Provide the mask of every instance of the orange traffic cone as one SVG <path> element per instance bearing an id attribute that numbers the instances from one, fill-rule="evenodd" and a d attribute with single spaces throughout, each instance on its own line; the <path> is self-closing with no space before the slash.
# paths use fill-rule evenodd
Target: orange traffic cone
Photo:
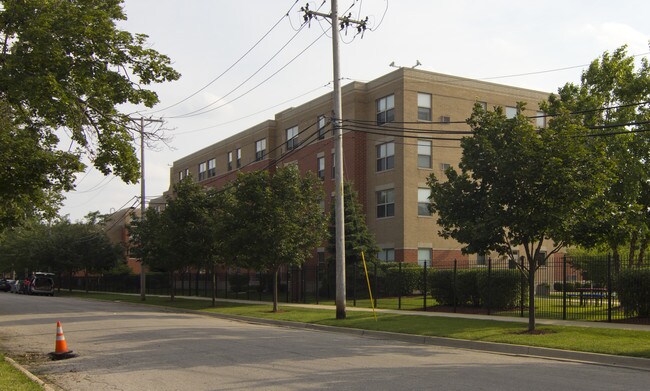
<path id="1" fill-rule="evenodd" d="M 72 350 L 68 350 L 66 341 L 63 332 L 62 327 L 60 321 L 57 321 L 57 331 L 56 336 L 55 351 L 49 354 L 54 358 L 57 359 L 73 357 Z"/>

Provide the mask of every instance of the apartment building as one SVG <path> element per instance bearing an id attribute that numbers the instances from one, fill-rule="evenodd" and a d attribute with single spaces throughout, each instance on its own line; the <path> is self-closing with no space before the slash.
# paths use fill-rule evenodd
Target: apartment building
<path id="1" fill-rule="evenodd" d="M 381 251 L 379 258 L 386 261 L 441 263 L 455 259 L 468 261 L 468 256 L 461 254 L 459 243 L 439 236 L 435 217 L 430 214 L 426 207 L 429 191 L 426 185 L 430 173 L 444 179 L 443 171 L 450 166 L 457 166 L 461 156 L 460 140 L 470 129 L 465 122 L 477 102 L 488 108 L 503 106 L 507 115 L 516 115 L 516 102 L 526 102 L 529 116 L 538 114 L 538 103 L 546 99 L 548 93 L 408 68 L 401 68 L 369 82 L 353 82 L 343 87 L 342 96 L 343 107 L 344 173 L 346 180 L 353 182 L 365 210 L 368 227 L 374 234 Z M 189 155 L 175 162 L 171 170 L 170 186 L 189 175 L 205 186 L 220 187 L 235 177 L 237 171 L 268 169 L 295 163 L 302 172 L 313 171 L 322 179 L 326 193 L 332 195 L 324 202 L 327 211 L 334 199 L 334 143 L 330 121 L 332 106 L 331 93 L 277 113 L 274 119 L 259 124 Z"/>

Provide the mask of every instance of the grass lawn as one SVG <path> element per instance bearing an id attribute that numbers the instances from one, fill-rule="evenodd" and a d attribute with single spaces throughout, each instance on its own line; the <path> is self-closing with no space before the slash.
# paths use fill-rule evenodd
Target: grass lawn
<path id="1" fill-rule="evenodd" d="M 348 311 L 346 320 L 335 320 L 335 310 L 307 309 L 280 305 L 280 312 L 273 314 L 271 304 L 258 305 L 218 302 L 216 307 L 211 307 L 211 300 L 177 298 L 173 302 L 167 297 L 148 296 L 144 303 L 138 295 L 67 293 L 62 292 L 62 296 L 69 295 L 94 299 L 137 303 L 243 316 L 361 329 L 395 332 L 420 335 L 503 343 L 618 355 L 650 358 L 650 331 L 617 330 L 600 328 L 561 326 L 538 326 L 537 329 L 544 332 L 538 335 L 523 333 L 528 328 L 526 323 L 503 322 L 496 320 L 482 320 L 378 313 L 376 322 L 371 312 L 362 312 Z"/>
<path id="2" fill-rule="evenodd" d="M 16 369 L 10 364 L 4 360 L 4 356 L 0 354 L 0 390 L 25 391 L 34 391 L 43 390 L 40 386 L 32 381 L 22 373 Z"/>

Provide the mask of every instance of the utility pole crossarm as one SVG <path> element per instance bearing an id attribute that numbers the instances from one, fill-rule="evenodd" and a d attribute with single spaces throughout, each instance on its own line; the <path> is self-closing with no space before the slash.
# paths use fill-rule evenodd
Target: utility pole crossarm
<path id="1" fill-rule="evenodd" d="M 146 118 L 142 117 L 139 118 L 129 117 L 129 119 L 140 124 L 140 129 L 141 165 L 141 198 L 140 202 L 141 212 L 141 221 L 144 221 L 145 211 L 145 157 L 144 153 L 145 149 L 144 135 L 145 121 L 149 123 L 154 122 L 162 123 L 165 121 L 161 119 Z M 140 290 L 141 300 L 145 301 L 146 297 L 145 293 L 146 289 L 146 282 L 144 264 L 144 260 L 141 258 L 140 285 Z"/>
<path id="2" fill-rule="evenodd" d="M 346 315 L 345 238 L 344 196 L 343 153 L 342 114 L 342 101 L 339 52 L 339 31 L 333 28 L 332 39 L 333 65 L 333 91 L 332 95 L 333 105 L 333 113 L 332 124 L 335 141 L 335 173 L 336 187 L 335 192 L 336 198 L 335 205 L 336 241 L 336 319 L 345 319 Z M 339 23 L 341 30 L 348 28 L 351 25 L 357 25 L 357 31 L 362 34 L 365 30 L 368 18 L 363 21 L 352 20 L 350 15 L 338 18 L 338 0 L 331 0 L 331 15 L 309 10 L 309 4 L 300 9 L 305 13 L 304 18 L 305 23 L 309 23 L 316 16 L 330 19 L 333 27 Z"/>

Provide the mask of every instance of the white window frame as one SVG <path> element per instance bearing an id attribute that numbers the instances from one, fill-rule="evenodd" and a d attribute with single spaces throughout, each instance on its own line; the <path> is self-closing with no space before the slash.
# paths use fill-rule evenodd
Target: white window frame
<path id="1" fill-rule="evenodd" d="M 293 150 L 294 149 L 298 147 L 298 126 L 295 126 L 288 128 L 285 130 L 286 138 L 286 145 L 287 151 Z"/>
<path id="2" fill-rule="evenodd" d="M 241 161 L 242 155 L 241 148 L 237 148 L 236 151 L 236 166 L 237 168 L 241 168 Z"/>
<path id="3" fill-rule="evenodd" d="M 216 176 L 216 159 L 213 158 L 213 159 L 208 160 L 207 165 L 207 176 L 208 178 Z"/>
<path id="4" fill-rule="evenodd" d="M 432 140 L 418 140 L 417 146 L 418 162 L 418 168 L 425 168 L 430 169 L 432 165 Z"/>
<path id="5" fill-rule="evenodd" d="M 432 95 L 427 93 L 417 92 L 418 117 L 418 121 L 431 121 L 432 117 Z"/>
<path id="6" fill-rule="evenodd" d="M 319 179 L 324 180 L 325 176 L 325 158 L 323 157 L 317 157 L 317 175 Z"/>
<path id="7" fill-rule="evenodd" d="M 229 151 L 227 154 L 227 170 L 230 171 L 232 170 L 233 166 L 232 167 L 233 159 L 233 155 L 232 151 Z"/>
<path id="8" fill-rule="evenodd" d="M 387 218 L 395 216 L 395 194 L 394 189 L 384 189 L 376 192 L 376 199 L 377 203 L 376 212 L 376 218 Z"/>
<path id="9" fill-rule="evenodd" d="M 394 94 L 392 94 L 387 96 L 377 99 L 376 104 L 376 115 L 377 125 L 381 125 L 385 123 L 393 122 L 395 119 L 395 98 Z"/>
<path id="10" fill-rule="evenodd" d="M 379 261 L 384 262 L 395 262 L 395 252 L 394 248 L 383 248 L 378 252 L 377 257 Z"/>
<path id="11" fill-rule="evenodd" d="M 198 180 L 201 181 L 206 179 L 207 171 L 207 162 L 200 162 L 198 166 Z"/>
<path id="12" fill-rule="evenodd" d="M 511 119 L 517 116 L 517 107 L 507 106 L 505 108 L 505 114 L 507 119 Z"/>
<path id="13" fill-rule="evenodd" d="M 428 208 L 430 202 L 428 198 L 431 194 L 431 188 L 418 188 L 418 216 L 430 217 L 431 213 Z"/>
<path id="14" fill-rule="evenodd" d="M 536 114 L 535 122 L 537 127 L 540 128 L 545 128 L 546 126 L 546 114 L 542 111 L 537 111 Z"/>
<path id="15" fill-rule="evenodd" d="M 266 138 L 256 141 L 256 161 L 259 161 L 264 159 L 266 150 Z"/>
<path id="16" fill-rule="evenodd" d="M 393 169 L 395 164 L 395 145 L 394 141 L 390 141 L 376 146 L 377 160 L 376 167 L 376 171 L 380 172 Z"/>
<path id="17" fill-rule="evenodd" d="M 430 248 L 418 248 L 418 265 L 423 266 L 424 266 L 424 262 L 426 261 L 427 267 L 431 267 L 432 257 L 432 249 Z"/>
<path id="18" fill-rule="evenodd" d="M 317 120 L 318 134 L 318 139 L 321 140 L 325 138 L 326 130 L 325 131 L 326 123 L 326 119 L 324 115 L 320 115 Z"/>

